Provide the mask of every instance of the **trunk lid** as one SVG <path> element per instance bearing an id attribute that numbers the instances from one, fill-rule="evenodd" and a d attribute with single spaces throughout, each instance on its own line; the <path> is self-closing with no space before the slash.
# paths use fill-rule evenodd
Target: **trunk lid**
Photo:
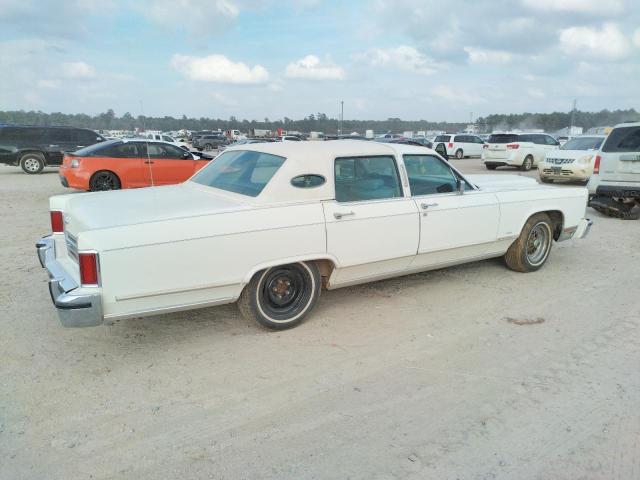
<path id="1" fill-rule="evenodd" d="M 226 195 L 218 190 L 198 185 L 191 182 L 176 185 L 104 192 L 97 192 L 74 195 L 67 203 L 64 213 L 65 230 L 75 236 L 80 232 L 128 225 L 227 212 L 248 209 L 250 205 Z"/>

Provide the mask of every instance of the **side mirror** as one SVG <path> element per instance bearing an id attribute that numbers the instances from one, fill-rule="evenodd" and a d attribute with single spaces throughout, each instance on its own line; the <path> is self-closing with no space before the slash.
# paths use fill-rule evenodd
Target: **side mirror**
<path id="1" fill-rule="evenodd" d="M 191 159 L 193 158 L 190 152 L 185 152 L 182 154 L 182 158 L 185 159 Z"/>
<path id="2" fill-rule="evenodd" d="M 457 193 L 461 195 L 462 194 L 464 193 L 465 189 L 465 181 L 458 177 L 457 178 L 456 182 L 457 186 Z"/>

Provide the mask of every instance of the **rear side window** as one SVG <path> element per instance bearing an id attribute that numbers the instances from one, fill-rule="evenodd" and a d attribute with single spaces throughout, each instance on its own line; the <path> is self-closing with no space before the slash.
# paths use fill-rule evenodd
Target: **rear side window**
<path id="1" fill-rule="evenodd" d="M 519 139 L 518 135 L 514 134 L 493 134 L 489 136 L 488 143 L 497 144 L 505 144 L 510 143 L 517 142 Z"/>
<path id="2" fill-rule="evenodd" d="M 602 149 L 603 152 L 640 152 L 640 126 L 635 126 L 633 127 L 626 127 L 616 128 L 611 132 L 606 140 Z"/>
<path id="3" fill-rule="evenodd" d="M 449 142 L 451 138 L 451 136 L 449 135 L 439 135 L 435 138 L 434 142 Z"/>
<path id="4" fill-rule="evenodd" d="M 224 152 L 216 158 L 216 160 L 201 170 L 192 178 L 193 182 L 215 188 L 253 197 L 257 197 L 275 174 L 284 162 L 286 158 L 260 152 L 235 150 L 237 151 Z"/>
<path id="5" fill-rule="evenodd" d="M 72 135 L 73 131 L 71 129 L 61 128 L 55 128 L 50 130 L 49 135 L 49 140 L 54 143 L 69 143 L 75 140 Z"/>
<path id="6" fill-rule="evenodd" d="M 402 196 L 398 174 L 394 158 L 390 156 L 377 156 L 375 157 L 364 157 L 338 158 L 335 162 L 335 178 L 336 198 L 337 202 L 349 202 L 393 198 Z"/>
<path id="7" fill-rule="evenodd" d="M 14 142 L 22 144 L 34 144 L 43 141 L 45 138 L 46 129 L 37 127 L 5 127 L 0 130 L 2 140 L 6 142 Z"/>

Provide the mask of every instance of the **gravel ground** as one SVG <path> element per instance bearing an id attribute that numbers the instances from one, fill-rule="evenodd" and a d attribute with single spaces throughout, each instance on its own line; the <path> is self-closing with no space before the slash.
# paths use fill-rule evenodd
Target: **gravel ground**
<path id="1" fill-rule="evenodd" d="M 323 293 L 315 313 L 300 327 L 286 332 L 270 333 L 239 317 L 235 305 L 129 321 L 88 329 L 63 329 L 58 323 L 34 249 L 35 240 L 48 231 L 47 197 L 64 192 L 54 171 L 30 177 L 11 167 L 0 168 L 0 266 L 0 479 L 355 479 L 640 479 L 640 298 L 638 288 L 640 222 L 608 219 L 589 209 L 595 224 L 589 237 L 556 245 L 545 268 L 531 275 L 508 271 L 498 259 Z M 464 172 L 484 172 L 478 159 L 454 161 Z"/>

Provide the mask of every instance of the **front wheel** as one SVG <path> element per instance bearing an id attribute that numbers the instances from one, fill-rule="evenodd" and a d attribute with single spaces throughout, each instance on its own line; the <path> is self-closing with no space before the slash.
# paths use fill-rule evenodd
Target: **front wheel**
<path id="1" fill-rule="evenodd" d="M 301 262 L 280 266 L 272 267 L 255 274 L 249 283 L 244 289 L 238 301 L 238 306 L 241 313 L 245 318 L 256 321 L 267 328 L 278 330 L 290 328 L 299 324 L 312 309 L 319 298 L 321 287 L 321 279 L 317 265 L 312 262 Z"/>
<path id="2" fill-rule="evenodd" d="M 527 220 L 518 238 L 509 248 L 504 257 L 506 265 L 512 270 L 525 273 L 535 271 L 541 268 L 547 260 L 552 246 L 553 238 L 553 224 L 549 216 L 544 213 L 540 213 L 534 215 Z"/>

